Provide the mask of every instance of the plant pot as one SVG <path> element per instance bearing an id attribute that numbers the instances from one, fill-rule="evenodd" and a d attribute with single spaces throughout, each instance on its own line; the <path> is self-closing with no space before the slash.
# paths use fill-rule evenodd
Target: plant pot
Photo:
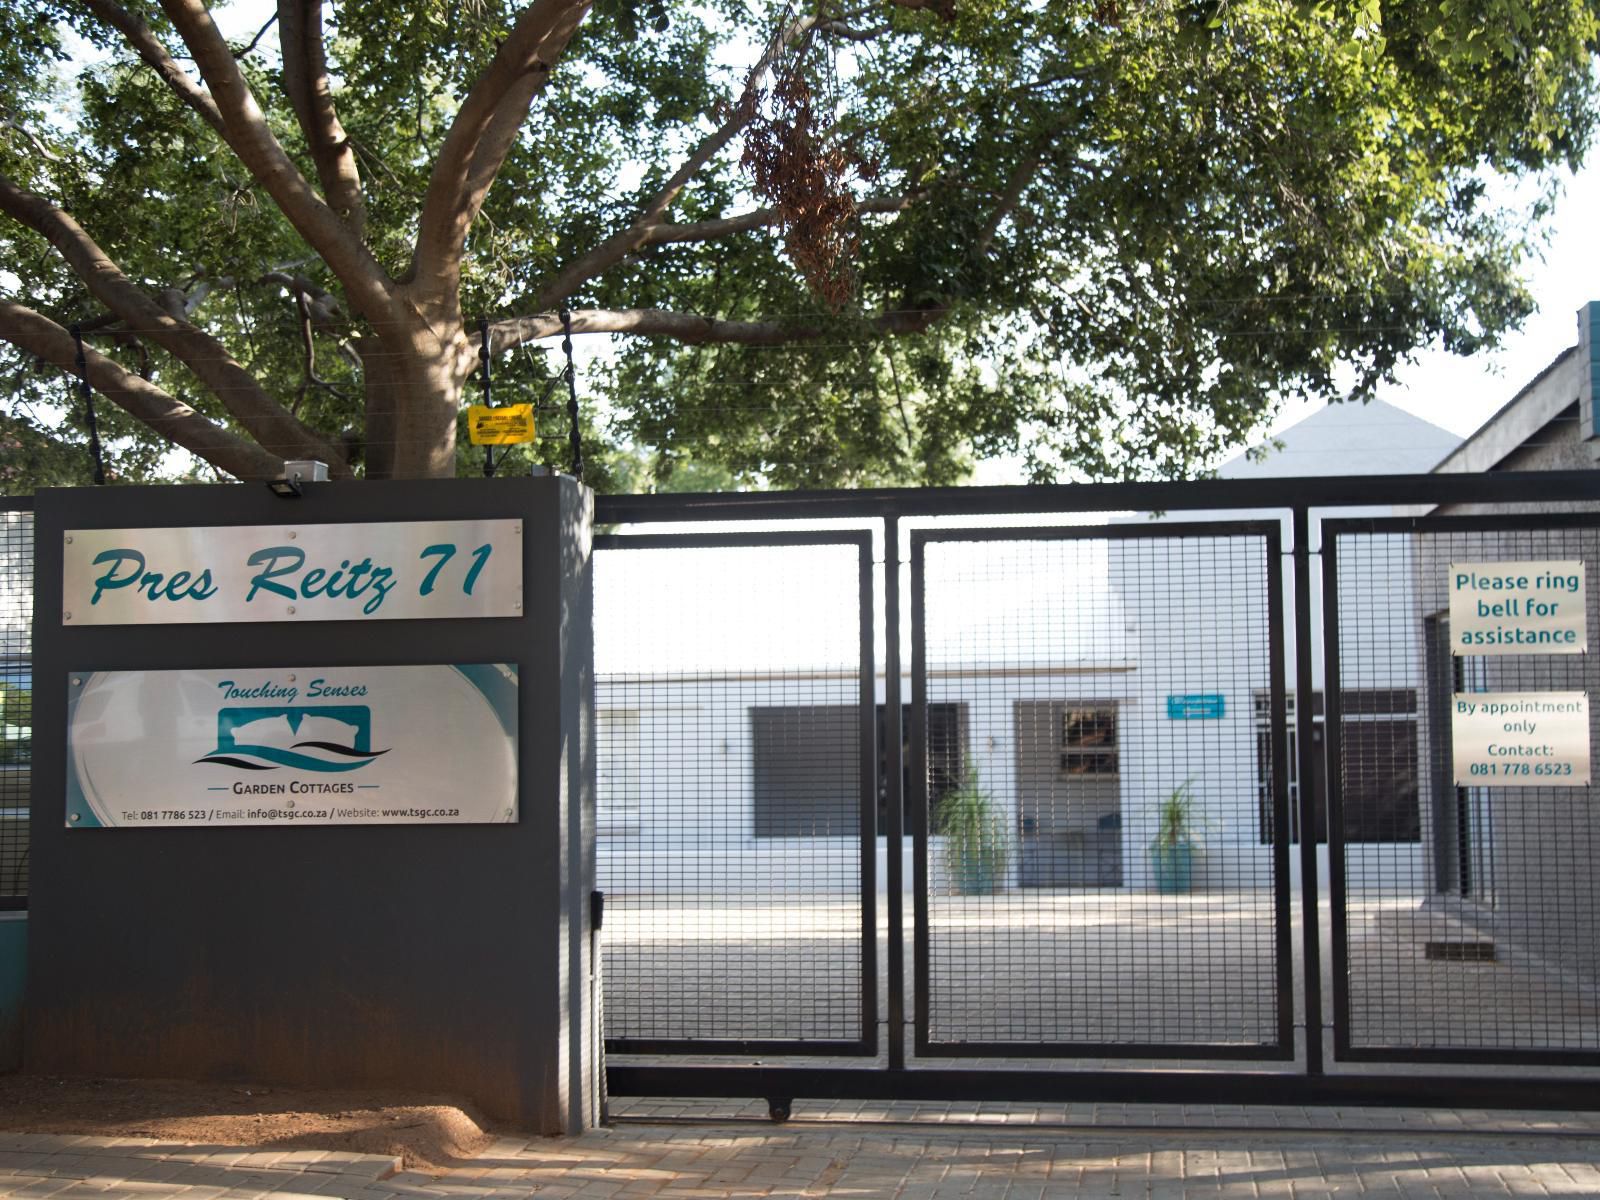
<path id="1" fill-rule="evenodd" d="M 996 890 L 998 879 L 992 864 L 979 856 L 958 858 L 947 865 L 950 877 L 949 885 L 957 894 L 979 896 L 993 894 Z"/>
<path id="2" fill-rule="evenodd" d="M 1191 889 L 1193 871 L 1194 845 L 1187 840 L 1169 844 L 1154 844 L 1149 847 L 1149 856 L 1157 893 L 1166 895 L 1188 893 Z"/>

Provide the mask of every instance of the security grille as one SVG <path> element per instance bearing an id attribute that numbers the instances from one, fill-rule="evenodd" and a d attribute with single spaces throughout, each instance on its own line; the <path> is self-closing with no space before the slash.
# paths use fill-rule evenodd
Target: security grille
<path id="1" fill-rule="evenodd" d="M 0 908 L 26 908 L 29 885 L 29 818 L 31 799 L 32 711 L 31 633 L 33 602 L 33 519 L 31 507 L 21 507 L 16 499 L 0 501 Z"/>
<path id="2" fill-rule="evenodd" d="M 1600 539 L 1592 517 L 1444 518 L 1434 522 L 1329 522 L 1324 566 L 1334 577 L 1335 612 L 1329 623 L 1331 785 L 1336 1025 L 1340 1057 L 1600 1062 L 1600 887 L 1594 867 L 1600 844 L 1594 788 L 1541 786 L 1460 785 L 1452 759 L 1452 697 L 1488 693 L 1599 692 L 1595 652 L 1600 645 L 1592 591 L 1588 603 L 1589 654 L 1520 653 L 1456 655 L 1451 650 L 1448 580 L 1453 564 L 1582 560 L 1595 588 Z"/>
<path id="3" fill-rule="evenodd" d="M 917 902 L 919 1052 L 1153 1056 L 1191 1047 L 1195 1057 L 1283 1057 L 1292 1052 L 1289 1019 L 1286 860 L 1275 840 L 1260 840 L 1258 779 L 1280 807 L 1286 798 L 1259 757 L 1255 696 L 1279 676 L 1278 527 L 1130 527 L 918 533 L 912 538 L 918 705 L 960 705 L 968 715 L 965 781 L 922 814 Z M 1267 751 L 1283 727 L 1281 706 L 1268 723 Z"/>
<path id="4" fill-rule="evenodd" d="M 682 1048 L 865 1053 L 875 1032 L 872 855 L 862 853 L 870 843 L 875 792 L 870 609 L 870 549 L 864 534 L 601 538 L 595 555 L 599 882 L 607 897 L 605 975 L 608 1044 L 617 1052 Z"/>

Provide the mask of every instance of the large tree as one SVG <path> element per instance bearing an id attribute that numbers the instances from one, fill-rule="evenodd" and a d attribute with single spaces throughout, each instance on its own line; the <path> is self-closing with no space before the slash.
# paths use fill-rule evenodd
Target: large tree
<path id="1" fill-rule="evenodd" d="M 70 473 L 85 407 L 71 389 L 79 331 L 117 474 L 147 477 L 168 441 L 233 477 L 273 476 L 284 458 L 323 458 L 337 476 L 438 476 L 464 469 L 456 435 L 486 328 L 499 399 L 559 398 L 547 354 L 568 306 L 574 332 L 615 334 L 616 348 L 584 377 L 592 457 L 624 485 L 692 463 L 700 477 L 811 484 L 957 478 L 976 454 L 1022 453 L 1038 476 L 1183 473 L 1250 433 L 1281 396 L 1367 394 L 1421 344 L 1471 351 L 1515 325 L 1532 307 L 1519 276 L 1556 167 L 1578 162 L 1593 124 L 1595 0 L 723 0 L 278 0 L 259 31 L 228 39 L 203 0 L 25 0 L 0 7 L 0 314 L 11 403 L 0 416 L 0 485 L 13 490 Z M 1494 200 L 1498 175 L 1531 177 L 1535 200 L 1510 211 Z"/>

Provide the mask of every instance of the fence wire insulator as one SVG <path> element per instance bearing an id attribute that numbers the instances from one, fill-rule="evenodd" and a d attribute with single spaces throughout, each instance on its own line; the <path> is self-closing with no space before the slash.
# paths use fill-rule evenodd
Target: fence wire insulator
<path id="1" fill-rule="evenodd" d="M 86 357 L 80 328 L 76 323 L 69 328 L 75 343 L 75 368 L 85 406 L 87 425 L 93 469 L 93 482 L 97 485 L 105 485 L 105 476 L 92 389 L 88 380 Z"/>
<path id="2" fill-rule="evenodd" d="M 486 318 L 481 318 L 479 323 L 480 343 L 478 354 L 480 362 L 480 380 L 483 406 L 492 408 L 492 389 L 488 322 Z M 485 445 L 485 458 L 483 472 L 486 477 L 492 477 L 496 467 L 492 445 Z"/>
<path id="3" fill-rule="evenodd" d="M 565 303 L 560 310 L 563 332 L 563 351 L 566 359 L 565 372 L 568 388 L 568 412 L 570 423 L 571 468 L 573 477 L 581 482 L 583 477 L 583 469 L 578 402 L 575 383 L 575 371 L 571 335 L 571 310 Z"/>

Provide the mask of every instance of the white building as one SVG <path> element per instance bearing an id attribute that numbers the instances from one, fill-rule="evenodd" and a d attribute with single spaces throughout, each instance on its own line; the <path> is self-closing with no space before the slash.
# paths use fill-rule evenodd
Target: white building
<path id="1" fill-rule="evenodd" d="M 1204 848 L 1197 883 L 1210 888 L 1262 887 L 1269 879 L 1270 789 L 1264 766 L 1271 695 L 1266 578 L 1273 565 L 1260 538 L 1167 536 L 1149 516 L 1123 520 L 1132 536 L 1003 541 L 933 540 L 925 548 L 928 762 L 933 802 L 963 777 L 976 777 L 1013 840 L 1008 887 L 1149 887 L 1149 845 L 1163 800 L 1187 784 Z M 860 879 L 858 798 L 870 765 L 862 754 L 856 547 L 602 551 L 597 570 L 597 707 L 601 752 L 601 887 L 614 875 L 662 892 L 787 892 L 803 877 L 813 890 L 851 892 Z M 1322 409 L 1262 449 L 1224 464 L 1224 477 L 1428 471 L 1459 439 L 1388 405 L 1376 403 Z M 1416 852 L 1416 704 L 1422 662 L 1406 659 L 1384 677 L 1342 681 L 1370 700 L 1356 736 L 1370 735 L 1411 778 L 1352 799 L 1362 835 L 1387 843 L 1360 859 L 1375 869 Z M 1288 549 L 1287 519 L 1280 513 L 1168 513 L 1165 522 L 1281 520 Z M 880 648 L 875 694 L 880 731 L 884 691 Z M 610 597 L 628 617 L 608 624 Z"/>

